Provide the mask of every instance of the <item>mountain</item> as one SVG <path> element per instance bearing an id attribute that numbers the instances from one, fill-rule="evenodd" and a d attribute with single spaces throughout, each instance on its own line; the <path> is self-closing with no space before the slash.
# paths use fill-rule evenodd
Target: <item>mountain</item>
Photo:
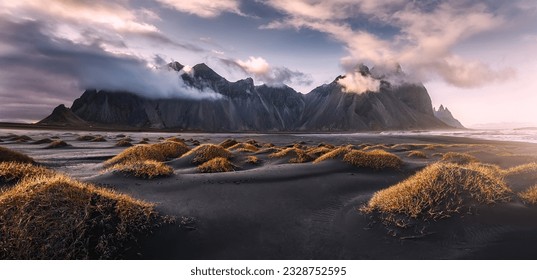
<path id="1" fill-rule="evenodd" d="M 73 126 L 87 126 L 88 123 L 75 114 L 68 108 L 64 104 L 60 104 L 62 105 L 57 106 L 49 116 L 42 120 L 37 123 L 43 125 L 52 125 Z"/>
<path id="2" fill-rule="evenodd" d="M 345 76 L 341 76 L 332 83 L 318 87 L 305 96 L 306 106 L 302 118 L 301 130 L 312 131 L 338 131 L 361 130 L 399 130 L 433 128 L 443 128 L 444 124 L 434 117 L 430 98 L 425 88 L 420 85 L 409 84 L 398 86 L 393 86 L 386 82 L 382 83 L 379 92 L 367 92 L 360 94 L 346 93 L 343 88 L 337 81 Z"/>
<path id="3" fill-rule="evenodd" d="M 136 93 L 120 91 L 94 90 L 90 89 L 85 91 L 80 98 L 76 99 L 70 109 L 62 107 L 60 114 L 56 111 L 39 123 L 46 124 L 76 123 L 77 120 L 99 126 L 168 129 L 215 132 L 258 131 L 263 132 L 294 131 L 314 132 L 319 131 L 347 131 L 392 130 L 448 128 L 450 127 L 436 117 L 427 90 L 420 84 L 393 85 L 379 78 L 373 78 L 367 67 L 361 66 L 358 71 L 362 76 L 378 80 L 381 85 L 377 92 L 368 91 L 362 94 L 346 92 L 345 88 L 338 81 L 345 76 L 340 76 L 331 83 L 323 85 L 304 95 L 285 85 L 277 86 L 260 85 L 256 86 L 251 78 L 230 82 L 218 74 L 205 64 L 199 64 L 186 71 L 182 64 L 175 62 L 168 64 L 169 68 L 177 72 L 186 86 L 199 91 L 215 93 L 216 98 L 160 98 L 148 97 L 147 93 Z M 68 115 L 68 119 L 59 116 Z"/>
<path id="4" fill-rule="evenodd" d="M 446 124 L 452 127 L 457 128 L 465 128 L 458 120 L 454 118 L 452 114 L 447 107 L 442 106 L 441 104 L 438 110 L 434 109 L 434 113 L 435 117 L 439 119 Z"/>

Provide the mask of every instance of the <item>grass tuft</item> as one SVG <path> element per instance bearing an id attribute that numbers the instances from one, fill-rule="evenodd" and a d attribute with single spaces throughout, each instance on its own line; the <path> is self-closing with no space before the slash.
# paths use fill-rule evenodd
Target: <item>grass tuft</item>
<path id="1" fill-rule="evenodd" d="M 136 254 L 136 241 L 143 235 L 148 233 L 162 221 L 151 204 L 89 184 L 80 182 L 60 174 L 49 176 L 42 176 L 24 179 L 10 189 L 0 194 L 0 259 L 110 259 L 123 258 Z"/>
<path id="2" fill-rule="evenodd" d="M 274 147 L 268 147 L 262 148 L 258 151 L 254 153 L 256 154 L 269 154 L 276 153 L 282 150 L 281 148 L 276 147 L 272 146 Z"/>
<path id="3" fill-rule="evenodd" d="M 185 140 L 181 138 L 175 137 L 171 137 L 164 140 L 167 141 L 181 143 L 185 144 Z M 149 140 L 146 138 L 144 139 L 146 142 L 147 141 Z M 148 140 L 146 140 L 145 139 L 147 139 Z"/>
<path id="4" fill-rule="evenodd" d="M 102 136 L 97 136 L 93 139 L 89 141 L 93 142 L 107 142 L 107 140 Z"/>
<path id="5" fill-rule="evenodd" d="M 205 173 L 227 172 L 230 172 L 235 170 L 235 166 L 226 158 L 222 157 L 216 157 L 202 164 L 197 167 L 200 172 Z"/>
<path id="6" fill-rule="evenodd" d="M 169 176 L 173 174 L 173 169 L 165 164 L 154 160 L 140 160 L 138 161 L 130 161 L 124 162 L 111 166 L 108 170 L 115 172 L 119 172 L 127 175 L 131 175 L 139 178 L 148 179 L 159 177 Z"/>
<path id="7" fill-rule="evenodd" d="M 424 152 L 420 151 L 412 151 L 407 154 L 407 157 L 412 158 L 427 158 L 426 154 Z"/>
<path id="8" fill-rule="evenodd" d="M 122 140 L 117 141 L 115 145 L 117 147 L 130 147 L 134 145 L 129 141 L 125 139 L 120 139 Z"/>
<path id="9" fill-rule="evenodd" d="M 246 160 L 245 158 L 245 163 L 253 165 L 256 165 L 260 163 L 260 161 L 258 157 L 254 156 L 247 156 Z"/>
<path id="10" fill-rule="evenodd" d="M 277 152 L 275 152 L 269 155 L 269 158 L 282 158 L 288 156 L 292 157 L 291 158 L 288 163 L 303 163 L 308 162 L 313 160 L 314 159 L 310 156 L 303 150 L 296 147 L 290 147 Z"/>
<path id="11" fill-rule="evenodd" d="M 450 152 L 443 154 L 441 161 L 451 163 L 460 164 L 462 165 L 471 163 L 476 162 L 479 160 L 475 157 L 466 153 Z"/>
<path id="12" fill-rule="evenodd" d="M 310 156 L 316 158 L 321 156 L 333 150 L 334 149 L 329 147 L 323 146 L 319 146 L 321 147 L 313 147 L 306 150 L 306 153 Z"/>
<path id="13" fill-rule="evenodd" d="M 29 163 L 33 163 L 34 161 L 32 158 L 24 154 L 7 148 L 1 147 L 0 148 L 0 162 L 10 162 Z"/>
<path id="14" fill-rule="evenodd" d="M 175 142 L 171 142 L 167 141 L 169 142 L 165 142 L 147 145 L 138 145 L 126 149 L 122 152 L 114 157 L 108 160 L 104 164 L 104 166 L 107 167 L 117 164 L 132 161 L 142 162 L 148 160 L 160 161 L 161 162 L 178 157 L 189 151 L 188 147 L 184 144 Z"/>
<path id="15" fill-rule="evenodd" d="M 77 137 L 77 140 L 80 141 L 92 141 L 97 137 L 90 135 L 85 135 Z"/>
<path id="16" fill-rule="evenodd" d="M 0 184 L 10 184 L 15 183 L 25 178 L 29 177 L 33 177 L 49 175 L 55 174 L 52 170 L 39 166 L 34 165 L 30 163 L 10 162 L 0 162 Z"/>
<path id="17" fill-rule="evenodd" d="M 363 151 L 380 150 L 387 150 L 391 148 L 386 145 L 382 144 L 378 144 L 374 145 L 364 146 Z M 406 144 L 405 146 L 407 146 Z"/>
<path id="18" fill-rule="evenodd" d="M 246 143 L 238 143 L 228 148 L 228 150 L 234 150 L 246 152 L 256 152 L 260 149 L 258 148 L 252 144 Z"/>
<path id="19" fill-rule="evenodd" d="M 229 159 L 232 155 L 228 150 L 219 145 L 207 144 L 203 144 L 191 150 L 183 155 L 182 157 L 185 157 L 193 155 L 192 164 L 201 164 L 218 157 Z"/>
<path id="20" fill-rule="evenodd" d="M 331 151 L 324 154 L 315 160 L 314 161 L 313 163 L 318 163 L 326 160 L 338 158 L 343 158 L 344 155 L 352 151 L 353 150 L 351 145 L 346 146 L 340 147 L 334 149 Z"/>
<path id="21" fill-rule="evenodd" d="M 475 204 L 489 204 L 508 201 L 513 193 L 507 186 L 501 177 L 489 167 L 476 164 L 462 166 L 457 164 L 440 162 L 430 165 L 409 178 L 395 185 L 375 193 L 366 206 L 360 209 L 365 212 L 378 214 L 383 222 L 388 225 L 393 225 L 404 228 L 409 226 L 414 221 L 430 221 L 449 217 L 456 214 L 468 211 Z"/>
<path id="22" fill-rule="evenodd" d="M 528 204 L 533 205 L 537 204 L 537 185 L 534 185 L 526 190 L 518 194 L 518 195 L 523 201 L 523 202 Z"/>
<path id="23" fill-rule="evenodd" d="M 376 169 L 378 170 L 388 168 L 395 169 L 399 169 L 403 163 L 401 159 L 397 156 L 391 153 L 381 150 L 365 151 L 354 150 L 349 152 L 343 157 L 343 161 L 355 166 L 360 167 Z"/>
<path id="24" fill-rule="evenodd" d="M 234 139 L 226 139 L 226 140 L 220 143 L 219 145 L 224 148 L 226 148 L 226 149 L 239 143 L 239 142 Z"/>
<path id="25" fill-rule="evenodd" d="M 519 175 L 531 173 L 536 173 L 537 171 L 537 164 L 536 162 L 532 162 L 532 163 L 525 164 L 513 167 L 506 170 L 505 169 L 505 174 L 506 176 Z"/>
<path id="26" fill-rule="evenodd" d="M 55 140 L 46 147 L 45 148 L 45 149 L 49 149 L 62 148 L 70 146 L 69 144 L 64 141 L 60 140 Z"/>

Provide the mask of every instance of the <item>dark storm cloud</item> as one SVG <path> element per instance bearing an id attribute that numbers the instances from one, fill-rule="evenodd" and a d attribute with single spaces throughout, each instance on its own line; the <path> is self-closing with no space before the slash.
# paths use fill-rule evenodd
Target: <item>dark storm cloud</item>
<path id="1" fill-rule="evenodd" d="M 44 117 L 55 106 L 66 101 L 70 101 L 79 96 L 84 89 L 90 88 L 114 90 L 125 90 L 140 93 L 144 93 L 151 97 L 160 97 L 179 96 L 193 98 L 218 98 L 217 94 L 210 92 L 201 92 L 186 88 L 175 72 L 163 70 L 158 72 L 150 70 L 147 66 L 148 62 L 140 58 L 129 55 L 112 54 L 106 51 L 101 46 L 103 39 L 96 36 L 82 44 L 53 36 L 46 23 L 35 21 L 13 22 L 2 18 L 0 22 L 0 41 L 8 47 L 0 53 L 0 82 L 2 86 L 0 94 L 3 102 L 0 119 L 8 119 L 31 118 L 38 116 Z M 22 102 L 34 109 L 30 115 L 27 111 L 12 109 Z M 30 106 L 33 103 L 48 106 Z"/>

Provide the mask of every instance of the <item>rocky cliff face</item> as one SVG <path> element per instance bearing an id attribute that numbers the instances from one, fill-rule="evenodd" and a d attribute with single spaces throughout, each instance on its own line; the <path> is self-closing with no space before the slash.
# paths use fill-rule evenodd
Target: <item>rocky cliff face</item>
<path id="1" fill-rule="evenodd" d="M 245 131 L 352 131 L 446 128 L 446 124 L 435 117 L 428 93 L 422 85 L 408 84 L 393 86 L 382 80 L 379 92 L 347 93 L 337 79 L 332 83 L 318 87 L 308 94 L 304 95 L 287 86 L 271 87 L 265 85 L 255 86 L 251 77 L 231 83 L 204 64 L 197 64 L 188 74 L 183 71 L 184 66 L 177 62 L 167 65 L 172 69 L 177 71 L 187 86 L 201 90 L 209 90 L 217 93 L 221 98 L 200 100 L 171 98 L 151 99 L 135 93 L 88 90 L 79 98 L 75 100 L 71 108 L 72 113 L 83 121 L 107 125 L 120 125 L 141 128 L 166 128 L 214 132 Z M 368 71 L 362 75 L 370 75 Z"/>
<path id="2" fill-rule="evenodd" d="M 447 107 L 442 106 L 441 104 L 438 110 L 434 109 L 434 115 L 443 122 L 451 127 L 458 128 L 465 128 L 458 120 L 454 118 L 452 114 Z"/>
<path id="3" fill-rule="evenodd" d="M 425 88 L 420 85 L 410 85 L 392 86 L 388 83 L 382 83 L 379 92 L 367 92 L 360 94 L 345 92 L 337 80 L 329 84 L 317 88 L 305 96 L 306 105 L 302 118 L 301 130 L 312 131 L 337 131 L 360 130 L 398 130 L 432 128 L 439 128 L 445 125 L 434 117 L 430 98 Z"/>

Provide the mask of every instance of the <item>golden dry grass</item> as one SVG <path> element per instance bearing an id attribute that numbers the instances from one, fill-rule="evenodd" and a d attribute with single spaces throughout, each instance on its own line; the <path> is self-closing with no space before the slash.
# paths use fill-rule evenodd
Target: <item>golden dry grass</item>
<path id="1" fill-rule="evenodd" d="M 289 163 L 303 163 L 308 162 L 313 160 L 314 159 L 305 152 L 305 151 L 295 147 L 290 147 L 277 152 L 275 152 L 269 155 L 269 158 L 281 158 L 289 156 L 290 157 Z"/>
<path id="2" fill-rule="evenodd" d="M 429 221 L 449 217 L 455 214 L 468 211 L 473 204 L 489 204 L 508 201 L 511 197 L 512 193 L 503 180 L 501 176 L 491 171 L 490 167 L 474 164 L 462 166 L 457 164 L 440 162 L 430 165 L 409 178 L 395 185 L 375 193 L 368 203 L 361 210 L 367 213 L 377 213 L 384 223 L 406 228 L 412 221 Z"/>
<path id="3" fill-rule="evenodd" d="M 125 149 L 124 151 L 112 158 L 106 161 L 103 166 L 107 167 L 113 165 L 130 161 L 139 161 L 137 162 L 148 160 L 160 161 L 160 162 L 179 157 L 180 156 L 189 151 L 188 147 L 182 143 L 173 142 L 167 141 L 169 142 L 165 142 L 147 145 L 139 145 Z"/>
<path id="4" fill-rule="evenodd" d="M 321 146 L 319 147 L 313 147 L 306 150 L 306 153 L 310 156 L 316 158 L 325 154 L 333 150 L 331 149 L 334 149 L 326 146 Z"/>
<path id="5" fill-rule="evenodd" d="M 130 147 L 134 145 L 131 143 L 132 142 L 124 139 L 120 139 L 122 140 L 117 141 L 115 145 L 117 147 Z"/>
<path id="6" fill-rule="evenodd" d="M 526 190 L 518 194 L 518 195 L 523 201 L 523 202 L 528 204 L 533 205 L 537 204 L 537 185 L 534 185 Z"/>
<path id="7" fill-rule="evenodd" d="M 187 157 L 193 155 L 192 164 L 201 164 L 218 157 L 229 159 L 232 155 L 228 150 L 219 145 L 207 144 L 203 144 L 191 150 L 183 155 L 182 157 Z"/>
<path id="8" fill-rule="evenodd" d="M 102 136 L 97 136 L 93 139 L 89 141 L 93 142 L 107 142 L 107 140 Z"/>
<path id="9" fill-rule="evenodd" d="M 229 147 L 228 150 L 235 150 L 243 152 L 256 152 L 260 149 L 258 148 L 252 144 L 246 143 L 238 143 L 234 145 Z"/>
<path id="10" fill-rule="evenodd" d="M 60 140 L 56 140 L 52 142 L 46 147 L 44 148 L 49 149 L 61 148 L 70 146 L 69 144 L 64 141 Z"/>
<path id="11" fill-rule="evenodd" d="M 227 172 L 229 172 L 234 171 L 236 167 L 226 158 L 222 157 L 216 157 L 202 164 L 197 167 L 200 172 L 205 173 Z"/>
<path id="12" fill-rule="evenodd" d="M 254 153 L 257 154 L 269 154 L 276 153 L 282 150 L 281 148 L 276 147 L 272 146 L 274 147 L 269 147 L 263 148 L 256 152 Z"/>
<path id="13" fill-rule="evenodd" d="M 466 164 L 474 162 L 478 162 L 478 159 L 475 157 L 466 153 L 452 152 L 448 152 L 443 155 L 441 161 L 446 162 L 458 164 Z"/>
<path id="14" fill-rule="evenodd" d="M 162 221 L 151 204 L 140 201 L 128 196 L 80 182 L 63 175 L 57 174 L 50 176 L 41 176 L 23 179 L 16 185 L 0 195 L 0 259 L 107 259 L 122 258 L 129 254 L 133 254 L 137 239 L 148 232 Z"/>
<path id="15" fill-rule="evenodd" d="M 10 184 L 15 183 L 19 181 L 24 178 L 31 177 L 50 175 L 54 174 L 54 171 L 43 167 L 34 165 L 30 163 L 10 162 L 0 162 L 0 184 Z"/>
<path id="16" fill-rule="evenodd" d="M 248 164 L 256 165 L 260 163 L 260 161 L 258 157 L 254 156 L 247 156 L 247 157 L 244 162 Z"/>
<path id="17" fill-rule="evenodd" d="M 426 145 L 420 144 L 395 144 L 390 147 L 390 149 L 401 151 L 408 151 L 420 148 Z"/>
<path id="18" fill-rule="evenodd" d="M 227 139 L 225 140 L 219 144 L 221 146 L 226 149 L 230 147 L 239 143 L 239 142 L 234 139 Z"/>
<path id="19" fill-rule="evenodd" d="M 341 158 L 346 154 L 353 150 L 351 145 L 347 145 L 349 146 L 340 147 L 336 148 L 331 151 L 324 154 L 318 158 L 313 161 L 313 163 L 318 163 L 326 160 L 333 159 L 341 157 Z"/>
<path id="20" fill-rule="evenodd" d="M 407 157 L 412 158 L 427 158 L 427 156 L 424 152 L 420 151 L 410 151 L 407 155 Z"/>
<path id="21" fill-rule="evenodd" d="M 164 140 L 167 141 L 180 143 L 183 143 L 184 145 L 184 139 L 176 137 L 171 137 Z M 144 140 L 147 141 L 149 140 Z"/>
<path id="22" fill-rule="evenodd" d="M 245 141 L 245 143 L 253 145 L 257 147 L 259 146 L 258 142 L 256 140 L 252 139 L 247 139 L 249 140 Z"/>
<path id="23" fill-rule="evenodd" d="M 387 150 L 391 148 L 383 144 L 377 144 L 375 145 L 367 146 L 363 148 L 364 151 L 377 150 Z"/>
<path id="24" fill-rule="evenodd" d="M 140 178 L 147 179 L 151 179 L 156 177 L 160 177 L 169 176 L 173 174 L 173 169 L 165 164 L 154 160 L 141 160 L 137 161 L 129 161 L 116 164 L 106 170 L 122 173 L 127 175 L 131 175 Z"/>
<path id="25" fill-rule="evenodd" d="M 441 148 L 445 148 L 449 146 L 445 144 L 428 144 L 426 145 L 425 145 L 424 149 L 427 150 L 435 150 Z"/>
<path id="26" fill-rule="evenodd" d="M 90 135 L 85 135 L 77 137 L 77 140 L 80 141 L 91 141 L 95 139 L 97 137 Z"/>
<path id="27" fill-rule="evenodd" d="M 354 150 L 349 152 L 343 157 L 343 161 L 355 166 L 358 167 L 370 168 L 379 170 L 388 168 L 395 169 L 399 169 L 403 163 L 401 159 L 397 156 L 391 153 L 382 150 L 364 151 Z"/>
<path id="28" fill-rule="evenodd" d="M 335 147 L 334 145 L 325 143 L 324 142 L 320 142 L 322 143 L 319 143 L 317 147 L 325 147 L 330 149 L 334 149 Z"/>
<path id="29" fill-rule="evenodd" d="M 34 161 L 32 158 L 22 153 L 6 148 L 0 146 L 0 162 L 12 162 L 29 163 L 33 163 Z"/>
<path id="30" fill-rule="evenodd" d="M 536 162 L 532 162 L 532 163 L 525 164 L 513 167 L 506 170 L 505 171 L 505 175 L 508 176 L 519 175 L 531 173 L 537 173 L 537 164 Z"/>

